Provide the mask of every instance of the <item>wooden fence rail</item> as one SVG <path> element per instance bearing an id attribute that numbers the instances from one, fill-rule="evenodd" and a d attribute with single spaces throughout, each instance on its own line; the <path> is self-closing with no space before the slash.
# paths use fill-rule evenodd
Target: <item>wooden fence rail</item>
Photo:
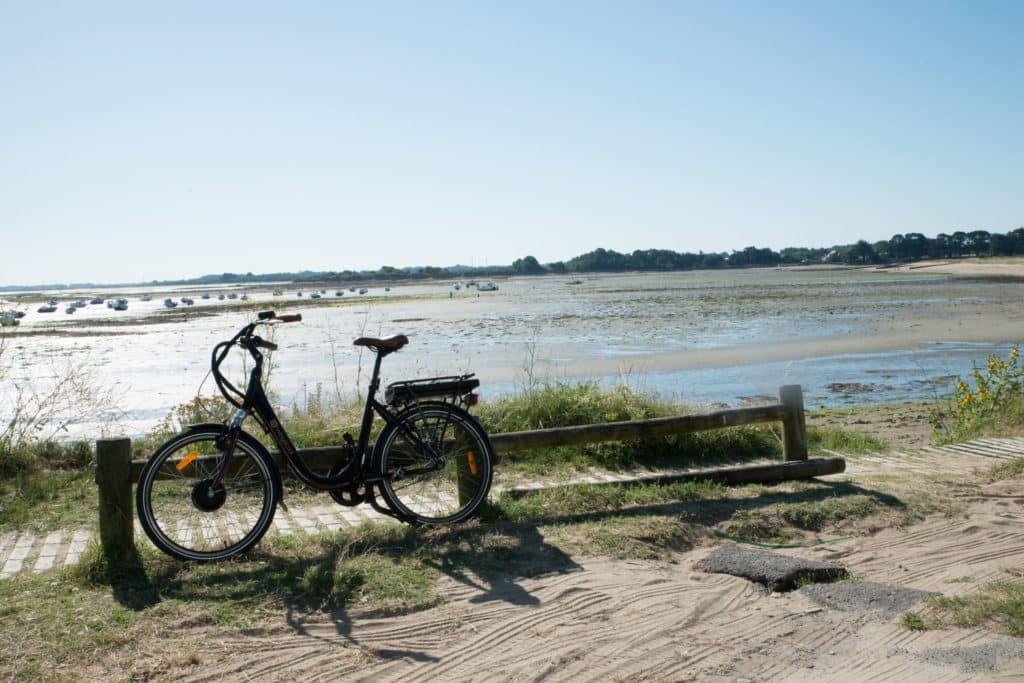
<path id="1" fill-rule="evenodd" d="M 769 482 L 810 477 L 842 472 L 846 466 L 842 458 L 808 461 L 805 421 L 802 390 L 798 384 L 780 387 L 779 403 L 755 407 L 720 410 L 705 414 L 670 417 L 495 434 L 490 436 L 493 448 L 499 454 L 533 449 L 654 437 L 769 422 L 782 422 L 784 464 L 723 468 L 720 476 L 713 470 L 691 474 L 696 478 L 716 478 L 736 482 Z M 133 507 L 131 483 L 136 483 L 145 461 L 131 461 L 131 443 L 128 438 L 97 441 L 97 465 L 96 476 L 99 489 L 101 543 L 108 554 L 132 545 Z M 331 467 L 345 451 L 338 447 L 300 449 L 299 453 L 313 469 Z M 279 453 L 272 453 L 275 462 L 286 472 Z"/>

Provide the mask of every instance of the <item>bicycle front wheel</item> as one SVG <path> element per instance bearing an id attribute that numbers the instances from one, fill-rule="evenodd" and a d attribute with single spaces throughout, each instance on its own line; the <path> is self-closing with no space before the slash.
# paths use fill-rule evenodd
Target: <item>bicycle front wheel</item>
<path id="1" fill-rule="evenodd" d="M 399 421 L 385 428 L 378 439 L 377 462 L 382 478 L 382 488 L 389 505 L 400 514 L 418 523 L 435 525 L 461 522 L 471 516 L 486 498 L 492 480 L 493 458 L 489 441 L 483 429 L 473 417 L 458 407 L 437 403 L 414 405 L 399 415 Z"/>
<path id="2" fill-rule="evenodd" d="M 136 493 L 137 510 L 142 528 L 153 543 L 161 550 L 178 559 L 204 562 L 229 558 L 243 552 L 256 544 L 270 527 L 281 492 L 280 476 L 265 451 L 256 440 L 244 433 L 239 435 L 227 472 L 219 484 L 213 485 L 212 480 L 221 459 L 223 427 L 214 425 L 184 432 L 161 446 L 149 459 L 141 472 Z"/>

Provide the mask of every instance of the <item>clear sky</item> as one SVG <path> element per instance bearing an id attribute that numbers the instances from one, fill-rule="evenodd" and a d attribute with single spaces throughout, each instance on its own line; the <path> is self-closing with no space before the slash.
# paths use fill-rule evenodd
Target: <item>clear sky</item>
<path id="1" fill-rule="evenodd" d="M 391 265 L 505 264 L 530 253 L 543 262 L 566 259 L 597 247 L 719 251 L 756 247 L 823 246 L 916 231 L 929 235 L 967 228 L 1005 232 L 1024 224 L 1024 2 L 535 2 L 61 2 L 0 0 L 0 284 L 165 279 L 223 272 L 363 269 Z"/>

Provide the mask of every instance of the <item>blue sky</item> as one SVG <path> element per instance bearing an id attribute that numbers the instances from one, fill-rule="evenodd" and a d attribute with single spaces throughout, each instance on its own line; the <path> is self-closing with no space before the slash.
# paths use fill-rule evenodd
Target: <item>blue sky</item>
<path id="1" fill-rule="evenodd" d="M 0 243 L 5 247 L 0 284 L 163 279 L 221 272 L 503 263 L 530 253 L 545 263 L 597 248 L 727 251 L 746 247 L 825 246 L 913 231 L 931 234 L 965 228 L 1004 232 L 1024 224 L 1024 3 L 485 2 L 437 3 L 0 2 Z"/>

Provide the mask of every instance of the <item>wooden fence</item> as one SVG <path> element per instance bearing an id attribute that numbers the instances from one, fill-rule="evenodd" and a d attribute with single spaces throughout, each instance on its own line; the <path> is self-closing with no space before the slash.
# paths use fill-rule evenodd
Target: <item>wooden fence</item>
<path id="1" fill-rule="evenodd" d="M 780 387 L 778 403 L 754 407 L 721 410 L 704 414 L 575 426 L 496 434 L 489 437 L 497 454 L 550 447 L 627 440 L 694 432 L 768 422 L 781 422 L 784 463 L 713 468 L 652 479 L 656 481 L 687 479 L 718 480 L 727 483 L 773 482 L 814 477 L 845 471 L 845 461 L 841 458 L 808 459 L 802 389 L 798 384 Z M 137 480 L 145 461 L 132 461 L 130 438 L 98 440 L 96 478 L 99 490 L 100 537 L 102 546 L 109 556 L 133 545 L 133 485 Z M 338 447 L 300 449 L 299 454 L 315 469 L 332 466 L 344 452 Z M 277 452 L 272 456 L 284 474 L 287 469 Z"/>

